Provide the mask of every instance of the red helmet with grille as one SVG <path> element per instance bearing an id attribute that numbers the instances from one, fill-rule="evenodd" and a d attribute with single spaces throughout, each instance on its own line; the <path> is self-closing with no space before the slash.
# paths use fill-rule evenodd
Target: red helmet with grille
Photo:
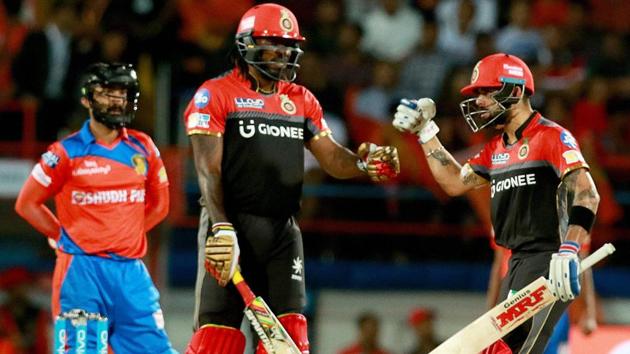
<path id="1" fill-rule="evenodd" d="M 463 95 L 470 96 L 474 95 L 478 89 L 485 88 L 491 88 L 501 89 L 505 83 L 523 82 L 526 92 L 530 95 L 534 94 L 534 83 L 532 73 L 526 64 L 519 58 L 513 55 L 502 53 L 497 53 L 485 57 L 478 62 L 474 68 L 471 78 L 471 83 L 460 90 Z"/>
<path id="2" fill-rule="evenodd" d="M 238 27 L 236 36 L 249 35 L 253 37 L 276 37 L 301 41 L 306 40 L 300 33 L 299 26 L 296 18 L 290 10 L 283 6 L 271 3 L 267 3 L 255 6 L 248 10 L 242 17 Z"/>
<path id="3" fill-rule="evenodd" d="M 296 18 L 290 10 L 283 6 L 271 2 L 255 6 L 246 12 L 241 19 L 236 34 L 236 46 L 241 56 L 246 63 L 253 66 L 261 73 L 271 79 L 291 82 L 295 80 L 299 66 L 298 61 L 303 52 L 299 47 L 299 42 L 306 40 L 300 33 L 299 26 Z M 278 54 L 273 60 L 264 60 L 262 54 L 266 51 Z M 267 39 L 266 43 L 262 44 L 260 38 Z"/>

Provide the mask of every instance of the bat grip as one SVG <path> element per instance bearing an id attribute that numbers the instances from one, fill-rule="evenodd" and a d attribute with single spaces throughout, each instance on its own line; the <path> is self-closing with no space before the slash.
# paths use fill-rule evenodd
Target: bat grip
<path id="1" fill-rule="evenodd" d="M 587 257 L 580 262 L 580 273 L 590 268 L 595 264 L 615 251 L 615 247 L 610 243 L 606 243 L 597 250 Z"/>
<path id="2" fill-rule="evenodd" d="M 232 281 L 235 286 L 239 292 L 244 301 L 246 306 L 248 306 L 252 303 L 255 298 L 255 295 L 251 289 L 245 281 L 242 275 L 238 269 L 237 269 L 234 274 Z"/>

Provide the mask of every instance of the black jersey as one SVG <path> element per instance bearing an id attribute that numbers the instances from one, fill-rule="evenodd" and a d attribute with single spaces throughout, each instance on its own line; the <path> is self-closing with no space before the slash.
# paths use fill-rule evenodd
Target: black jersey
<path id="1" fill-rule="evenodd" d="M 262 94 L 251 89 L 250 81 L 244 78 L 235 69 L 222 76 L 203 83 L 189 104 L 184 115 L 188 135 L 201 134 L 222 136 L 224 140 L 222 175 L 226 210 L 230 212 L 243 212 L 261 216 L 282 217 L 294 214 L 299 209 L 304 171 L 304 142 L 329 132 L 319 103 L 311 92 L 302 86 L 292 83 L 278 82 L 276 94 Z"/>
<path id="2" fill-rule="evenodd" d="M 557 192 L 562 179 L 568 172 L 580 168 L 588 168 L 575 139 L 568 130 L 534 112 L 531 117 L 515 132 L 519 141 L 509 146 L 504 135 L 498 135 L 486 144 L 480 153 L 467 162 L 473 171 L 490 182 L 491 188 L 492 220 L 497 244 L 512 250 L 521 251 L 554 251 L 559 248 L 560 236 L 557 203 Z"/>

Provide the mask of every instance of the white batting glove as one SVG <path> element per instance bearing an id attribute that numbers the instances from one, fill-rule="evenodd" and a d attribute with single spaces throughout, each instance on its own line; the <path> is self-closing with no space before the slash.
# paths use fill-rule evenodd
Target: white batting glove
<path id="1" fill-rule="evenodd" d="M 580 263 L 577 255 L 580 247 L 579 243 L 572 241 L 564 241 L 561 245 L 558 252 L 553 254 L 550 262 L 549 273 L 549 279 L 550 289 L 554 295 L 558 297 L 561 301 L 566 302 L 572 300 L 579 295 L 581 289 L 579 277 L 580 269 Z"/>
<path id="2" fill-rule="evenodd" d="M 401 99 L 400 103 L 394 116 L 393 126 L 400 131 L 413 133 L 418 135 L 420 143 L 424 144 L 433 138 L 439 132 L 439 128 L 432 119 L 436 116 L 436 109 L 435 102 L 429 98 L 422 98 L 417 100 Z"/>
<path id="3" fill-rule="evenodd" d="M 212 276 L 216 278 L 220 286 L 226 286 L 233 276 L 237 267 L 240 254 L 236 233 L 231 223 L 223 222 L 225 223 L 215 223 L 212 227 L 212 235 L 207 237 L 205 249 L 205 268 Z"/>

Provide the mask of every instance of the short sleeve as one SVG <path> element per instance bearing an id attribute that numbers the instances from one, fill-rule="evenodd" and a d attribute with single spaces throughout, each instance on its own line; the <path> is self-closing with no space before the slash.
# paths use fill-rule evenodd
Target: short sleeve
<path id="1" fill-rule="evenodd" d="M 308 141 L 312 139 L 327 135 L 332 133 L 324 118 L 323 110 L 320 104 L 314 95 L 308 90 L 305 89 L 304 100 L 305 108 L 304 106 L 306 128 L 305 133 L 305 141 Z"/>
<path id="2" fill-rule="evenodd" d="M 157 189 L 165 187 L 168 187 L 168 179 L 165 167 L 160 154 L 159 150 L 150 138 L 148 138 L 147 147 L 149 154 L 148 158 L 149 166 L 149 170 L 147 173 L 147 189 Z"/>
<path id="3" fill-rule="evenodd" d="M 489 181 L 490 179 L 490 171 L 491 163 L 490 153 L 491 149 L 487 144 L 481 151 L 467 161 L 466 165 L 468 165 L 473 172 L 485 179 Z"/>
<path id="4" fill-rule="evenodd" d="M 189 103 L 184 113 L 184 118 L 187 135 L 209 135 L 222 136 L 225 130 L 225 125 L 226 113 L 223 107 L 222 100 L 219 95 L 216 85 L 212 85 L 210 80 L 201 86 L 196 92 L 193 98 Z"/>
<path id="5" fill-rule="evenodd" d="M 71 169 L 71 165 L 69 157 L 66 152 L 61 143 L 57 142 L 48 147 L 47 151 L 41 155 L 39 162 L 34 167 L 31 173 L 31 175 L 36 181 L 49 190 L 51 194 L 56 194 L 67 180 L 68 173 Z"/>
<path id="6" fill-rule="evenodd" d="M 546 159 L 552 164 L 557 174 L 561 179 L 569 172 L 579 168 L 589 168 L 582 154 L 576 139 L 574 137 L 567 129 L 558 129 L 549 131 L 549 138 L 545 140 L 551 145 L 549 149 L 544 149 L 547 153 Z"/>

